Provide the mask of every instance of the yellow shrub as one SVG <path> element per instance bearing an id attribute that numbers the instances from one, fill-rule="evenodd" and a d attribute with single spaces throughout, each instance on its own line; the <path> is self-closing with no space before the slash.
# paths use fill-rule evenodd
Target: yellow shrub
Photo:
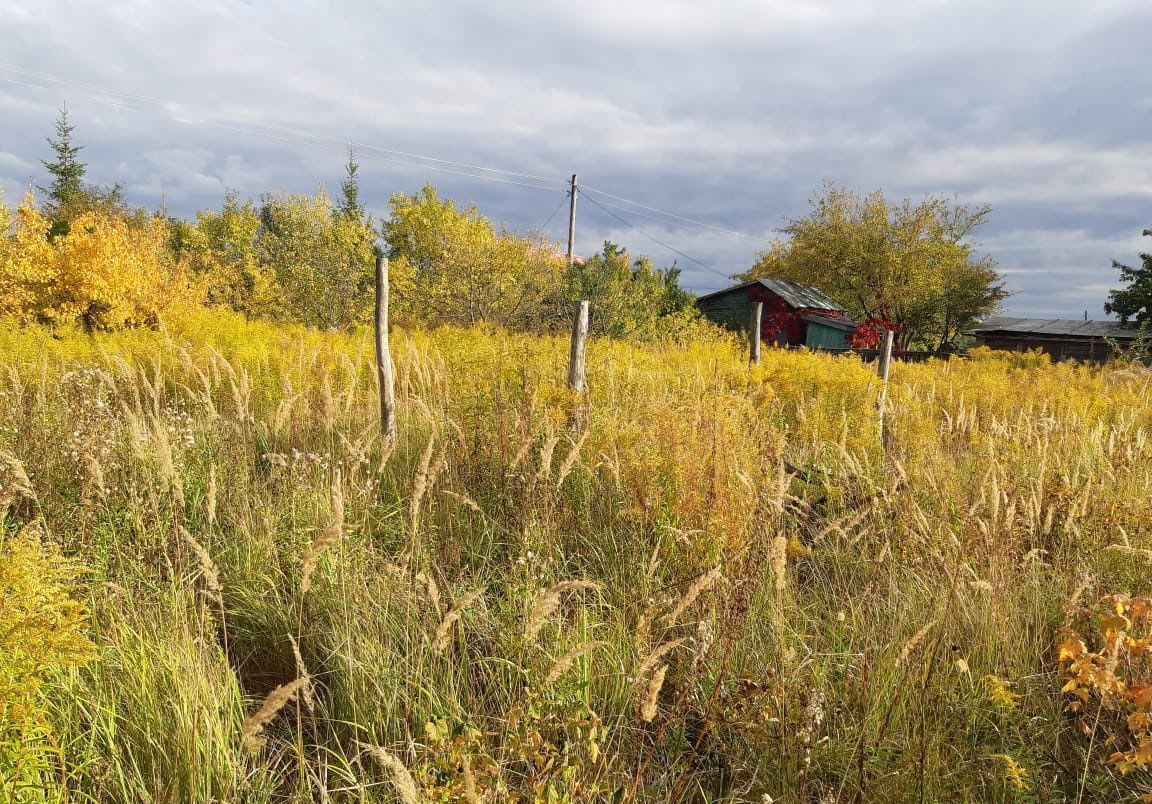
<path id="1" fill-rule="evenodd" d="M 42 707 L 42 690 L 51 673 L 86 662 L 93 655 L 93 646 L 83 632 L 87 616 L 83 606 L 69 595 L 76 567 L 62 559 L 54 546 L 45 542 L 30 528 L 17 537 L 0 538 L 0 799 L 11 800 L 22 790 L 40 785 L 51 736 Z"/>
<path id="2" fill-rule="evenodd" d="M 167 230 L 163 220 L 153 215 L 142 223 L 130 223 L 120 217 L 97 211 L 86 212 L 73 220 L 67 234 L 48 240 L 49 223 L 30 194 L 20 206 L 14 223 L 0 198 L 0 229 L 13 229 L 0 248 L 0 314 L 15 316 L 25 321 L 40 320 L 56 323 L 80 322 L 87 329 L 108 329 L 156 322 L 161 312 L 181 302 L 191 301 L 188 283 L 180 266 L 173 262 L 166 248 Z"/>

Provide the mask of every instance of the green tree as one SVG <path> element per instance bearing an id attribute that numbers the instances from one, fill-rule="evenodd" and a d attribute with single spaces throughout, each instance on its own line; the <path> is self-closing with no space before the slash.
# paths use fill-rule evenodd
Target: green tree
<path id="1" fill-rule="evenodd" d="M 44 210 L 52 222 L 47 236 L 53 239 L 68 233 L 73 220 L 88 213 L 96 213 L 104 218 L 119 218 L 137 230 L 152 226 L 152 215 L 144 209 L 133 207 L 127 203 L 119 183 L 103 189 L 84 182 L 88 167 L 78 156 L 85 146 L 75 144 L 73 137 L 75 126 L 70 122 L 66 107 L 63 107 L 55 124 L 56 138 L 46 138 L 56 155 L 52 161 L 41 161 L 53 178 L 48 187 L 37 187 L 45 195 Z"/>
<path id="2" fill-rule="evenodd" d="M 1127 287 L 1109 291 L 1109 301 L 1104 304 L 1105 313 L 1118 315 L 1121 321 L 1125 323 L 1131 321 L 1141 326 L 1152 319 L 1152 253 L 1140 253 L 1140 258 L 1142 263 L 1141 267 L 1132 267 L 1113 260 L 1113 267 L 1120 271 L 1120 279 Z M 1144 229 L 1143 235 L 1152 237 L 1152 229 Z"/>
<path id="3" fill-rule="evenodd" d="M 843 304 L 853 314 L 864 319 L 882 319 L 899 324 L 900 345 L 939 349 L 952 342 L 973 321 L 993 311 L 1009 294 L 991 256 L 979 255 L 969 239 L 974 230 L 987 221 L 991 208 L 960 205 L 940 196 L 930 196 L 917 203 L 907 199 L 891 205 L 881 190 L 864 196 L 828 183 L 812 201 L 808 216 L 790 220 L 782 230 L 789 238 L 773 244 L 740 279 L 775 278 L 816 286 Z"/>
<path id="4" fill-rule="evenodd" d="M 280 317 L 286 314 L 283 297 L 273 267 L 260 261 L 261 215 L 251 199 L 240 201 L 235 192 L 228 192 L 219 211 L 205 210 L 197 212 L 195 222 L 170 220 L 170 247 L 178 259 L 186 263 L 193 278 L 202 290 L 207 304 L 226 306 L 253 317 Z"/>
<path id="5" fill-rule="evenodd" d="M 433 186 L 425 185 L 417 195 L 394 194 L 390 202 L 391 214 L 382 227 L 392 267 L 392 275 L 401 314 L 412 318 L 466 324 L 485 322 L 516 328 L 539 328 L 553 321 L 558 313 L 563 281 L 564 261 L 544 239 L 521 237 L 502 226 L 497 228 L 473 206 L 461 210 L 451 199 L 441 199 Z"/>
<path id="6" fill-rule="evenodd" d="M 337 214 L 358 220 L 365 220 L 366 212 L 360 197 L 358 178 L 359 165 L 356 160 L 354 147 L 349 145 L 348 160 L 345 166 L 345 176 L 341 183 L 341 198 L 337 208 Z"/>
<path id="7" fill-rule="evenodd" d="M 84 146 L 75 145 L 73 141 L 74 126 L 70 123 L 66 106 L 59 109 L 59 116 L 55 124 L 57 139 L 45 138 L 55 154 L 53 161 L 41 160 L 44 166 L 52 176 L 52 180 L 48 188 L 39 188 L 47 197 L 47 209 L 50 215 L 55 218 L 59 212 L 75 205 L 85 189 L 84 179 L 88 167 L 78 156 Z"/>
<path id="8" fill-rule="evenodd" d="M 375 235 L 365 221 L 335 214 L 331 198 L 321 189 L 313 196 L 295 195 L 269 196 L 260 209 L 261 225 L 258 248 L 259 261 L 274 273 L 284 305 L 284 315 L 322 329 L 345 328 L 365 317 L 373 302 L 372 285 Z"/>
<path id="9" fill-rule="evenodd" d="M 693 295 L 679 286 L 680 268 L 655 269 L 646 256 L 632 258 L 625 248 L 606 240 L 601 251 L 591 257 L 582 265 L 576 264 L 568 271 L 565 294 L 568 300 L 587 299 L 591 302 L 590 328 L 594 333 L 614 337 L 628 337 L 669 333 L 696 319 Z"/>

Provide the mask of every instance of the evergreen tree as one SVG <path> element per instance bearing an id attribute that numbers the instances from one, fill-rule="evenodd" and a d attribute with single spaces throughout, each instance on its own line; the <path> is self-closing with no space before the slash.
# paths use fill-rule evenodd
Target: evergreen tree
<path id="1" fill-rule="evenodd" d="M 363 220 L 365 216 L 365 211 L 360 196 L 357 174 L 359 169 L 355 156 L 354 146 L 349 145 L 348 160 L 345 166 L 345 177 L 341 183 L 342 196 L 337 206 L 337 214 L 350 219 Z"/>
<path id="2" fill-rule="evenodd" d="M 79 159 L 79 153 L 84 147 L 73 144 L 72 135 L 75 127 L 69 122 L 66 106 L 60 109 L 60 115 L 55 124 L 57 139 L 46 138 L 56 155 L 55 161 L 41 161 L 53 178 L 49 188 L 39 188 L 48 195 L 47 208 L 51 217 L 56 218 L 60 212 L 75 204 L 83 194 L 87 165 Z"/>
<path id="3" fill-rule="evenodd" d="M 1122 281 L 1127 287 L 1109 291 L 1109 301 L 1104 304 L 1105 313 L 1119 315 L 1121 322 L 1126 323 L 1130 320 L 1139 325 L 1152 321 L 1152 253 L 1140 253 L 1142 265 L 1138 267 L 1126 266 L 1113 259 L 1113 267 L 1120 271 Z M 1143 235 L 1152 237 L 1152 229 L 1145 229 Z"/>

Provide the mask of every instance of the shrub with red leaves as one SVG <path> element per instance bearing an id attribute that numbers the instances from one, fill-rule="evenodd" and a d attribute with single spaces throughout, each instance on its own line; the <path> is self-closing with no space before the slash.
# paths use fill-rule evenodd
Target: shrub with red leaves
<path id="1" fill-rule="evenodd" d="M 850 338 L 850 346 L 855 349 L 878 349 L 882 343 L 884 330 L 893 330 L 898 332 L 902 329 L 900 325 L 884 317 L 872 317 L 857 326 Z"/>

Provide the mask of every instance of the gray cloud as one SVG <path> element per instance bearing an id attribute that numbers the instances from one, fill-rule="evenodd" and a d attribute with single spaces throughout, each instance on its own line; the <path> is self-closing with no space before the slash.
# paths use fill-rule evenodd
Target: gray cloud
<path id="1" fill-rule="evenodd" d="M 629 227 L 585 199 L 578 211 L 578 249 L 589 254 L 609 237 L 664 262 L 679 261 L 690 287 L 709 291 L 748 266 L 785 218 L 803 214 L 808 196 L 827 178 L 865 191 L 881 186 L 893 196 L 943 193 L 996 209 L 979 241 L 997 258 L 1016 292 L 1008 310 L 1048 315 L 1100 314 L 1115 259 L 1134 260 L 1143 227 L 1152 226 L 1152 145 L 1147 138 L 1152 82 L 1143 40 L 1152 12 L 1142 0 L 1067 2 L 792 0 L 587 0 L 579 5 L 520 0 L 483 4 L 454 0 L 416 4 L 306 0 L 285 4 L 215 0 L 193 4 L 10 0 L 0 8 L 0 137 L 0 183 L 10 201 L 37 178 L 57 105 L 67 100 L 95 182 L 121 182 L 134 202 L 186 215 L 218 201 L 227 188 L 250 196 L 273 190 L 305 191 L 338 184 L 347 141 L 361 142 L 363 191 L 375 211 L 384 213 L 390 192 L 416 190 L 424 180 L 518 229 L 540 226 L 563 200 L 561 181 L 575 171 L 586 185 L 750 235 L 744 239 L 632 209 Z M 543 190 L 464 177 L 370 149 L 372 145 L 554 178 Z M 648 234 L 709 266 L 705 269 L 649 239 Z M 546 230 L 559 239 L 565 230 L 563 210 Z"/>

